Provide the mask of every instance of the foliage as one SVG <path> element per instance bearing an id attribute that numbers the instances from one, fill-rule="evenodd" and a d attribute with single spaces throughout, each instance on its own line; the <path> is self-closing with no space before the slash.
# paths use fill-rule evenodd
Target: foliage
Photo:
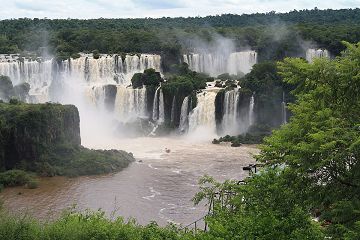
<path id="1" fill-rule="evenodd" d="M 360 216 L 356 213 L 359 208 L 358 200 L 360 196 L 360 144 L 360 131 L 359 127 L 360 111 L 360 83 L 359 79 L 360 59 L 360 44 L 353 45 L 345 42 L 347 49 L 342 55 L 334 60 L 319 59 L 310 64 L 301 59 L 287 59 L 279 64 L 280 73 L 286 82 L 297 86 L 293 92 L 297 98 L 297 102 L 289 106 L 294 115 L 289 124 L 285 125 L 279 130 L 275 131 L 272 136 L 266 139 L 259 160 L 274 165 L 284 165 L 292 175 L 293 183 L 289 188 L 300 191 L 302 199 L 311 202 L 311 207 L 327 224 L 327 234 L 336 239 L 342 239 L 353 234 L 357 229 L 357 222 L 360 221 Z M 306 187 L 300 187 L 302 183 Z"/>
<path id="2" fill-rule="evenodd" d="M 256 120 L 258 124 L 269 124 L 272 126 L 279 126 L 282 122 L 281 105 L 284 96 L 287 103 L 294 101 L 289 92 L 294 88 L 290 85 L 282 82 L 281 76 L 277 73 L 277 69 L 276 62 L 272 61 L 268 61 L 260 63 L 254 65 L 250 73 L 249 73 L 243 78 L 239 81 L 239 85 L 243 88 L 248 89 L 255 94 L 255 110 Z"/>
<path id="3" fill-rule="evenodd" d="M 22 217 L 16 216 L 11 216 L 2 211 L 0 214 L 0 238 L 9 240 L 22 239 L 62 239 L 67 240 L 74 239 L 97 239 L 101 240 L 120 239 L 134 240 L 155 239 L 178 240 L 182 239 L 186 240 L 195 239 L 192 233 L 185 233 L 173 225 L 165 227 L 160 227 L 154 222 L 144 226 L 139 225 L 133 220 L 126 222 L 121 218 L 117 218 L 113 220 L 106 219 L 104 212 L 98 211 L 96 212 L 86 211 L 78 213 L 73 211 L 68 211 L 64 213 L 62 217 L 54 221 L 45 223 L 41 223 L 27 216 Z"/>
<path id="4" fill-rule="evenodd" d="M 152 69 L 147 69 L 142 73 L 135 73 L 132 78 L 131 80 L 133 88 L 138 88 L 144 86 L 142 85 L 151 86 L 157 86 L 163 81 L 159 72 L 156 72 L 155 69 L 150 68 Z"/>
<path id="5" fill-rule="evenodd" d="M 257 144 L 262 143 L 265 137 L 270 135 L 271 133 L 269 126 L 255 125 L 250 128 L 248 133 L 235 136 L 233 136 L 227 135 L 218 139 L 214 139 L 212 143 L 215 144 L 219 144 L 222 142 L 231 142 L 233 147 L 234 146 L 239 146 L 242 144 Z"/>
<path id="6" fill-rule="evenodd" d="M 203 73 L 198 73 L 194 71 L 190 70 L 188 64 L 182 63 L 183 64 L 173 65 L 169 73 L 166 77 L 167 81 L 163 86 L 163 91 L 174 94 L 178 93 L 178 94 L 186 96 L 190 95 L 194 90 L 198 90 L 206 88 L 206 82 L 213 80 L 208 78 L 210 77 Z"/>
<path id="7" fill-rule="evenodd" d="M 72 176 L 103 174 L 117 172 L 126 167 L 134 160 L 132 155 L 120 150 L 91 150 L 80 146 L 76 146 L 64 144 L 51 147 L 47 152 L 42 155 L 37 164 L 36 171 L 40 173 L 44 176 L 63 175 Z M 44 168 L 44 164 L 46 164 Z"/>
<path id="8" fill-rule="evenodd" d="M 307 213 L 306 203 L 299 199 L 297 192 L 292 189 L 286 189 L 291 181 L 288 177 L 285 171 L 270 168 L 263 171 L 259 174 L 246 179 L 246 184 L 239 184 L 234 181 L 226 181 L 223 183 L 216 182 L 213 178 L 206 176 L 200 180 L 200 191 L 194 198 L 195 203 L 200 203 L 203 199 L 212 204 L 212 214 L 207 217 L 207 221 L 209 225 L 209 230 L 207 233 L 209 239 L 297 239 L 323 239 L 324 235 L 321 231 L 320 225 L 313 221 Z"/>
<path id="9" fill-rule="evenodd" d="M 301 59 L 287 59 L 279 64 L 280 74 L 288 84 L 293 84 L 294 88 L 292 92 L 297 98 L 296 102 L 289 106 L 293 114 L 290 122 L 274 132 L 272 136 L 265 138 L 258 160 L 266 165 L 258 174 L 252 174 L 242 185 L 230 180 L 220 184 L 209 177 L 204 177 L 201 181 L 200 191 L 195 198 L 195 203 L 206 200 L 213 205 L 213 213 L 207 217 L 209 228 L 208 235 L 214 238 L 237 239 L 324 239 L 324 237 L 334 239 L 355 239 L 359 238 L 360 208 L 359 141 L 360 97 L 359 92 L 360 44 L 343 43 L 348 47 L 342 56 L 334 60 L 318 59 L 312 65 Z M 222 141 L 234 141 L 235 137 L 225 136 Z"/>
<path id="10" fill-rule="evenodd" d="M 216 16 L 179 18 L 113 19 L 92 19 L 88 20 L 72 19 L 31 19 L 25 18 L 0 21 L 0 53 L 13 53 L 21 51 L 31 51 L 40 53 L 42 48 L 47 47 L 51 53 L 55 53 L 62 58 L 68 58 L 71 54 L 79 52 L 89 52 L 96 50 L 102 53 L 140 52 L 160 52 L 164 54 L 166 61 L 176 63 L 184 50 L 192 49 L 193 45 L 188 46 L 188 39 L 200 39 L 206 42 L 214 40 L 217 34 L 234 40 L 236 47 L 248 46 L 259 51 L 259 60 L 280 59 L 287 56 L 296 56 L 304 45 L 303 39 L 309 42 L 315 42 L 320 47 L 328 48 L 333 54 L 339 54 L 344 48 L 340 40 L 354 42 L 359 41 L 360 35 L 359 27 L 360 21 L 360 9 L 324 10 L 314 9 L 312 10 L 293 11 L 288 13 L 274 13 L 276 12 L 238 15 L 226 14 Z"/>
<path id="11" fill-rule="evenodd" d="M 95 59 L 99 59 L 100 58 L 100 54 L 98 50 L 94 50 L 92 51 L 93 55 L 94 60 Z"/>
<path id="12" fill-rule="evenodd" d="M 11 80 L 8 76 L 4 76 L 0 75 L 0 99 L 5 101 L 9 101 L 13 98 L 16 98 L 23 101 L 29 96 L 28 94 L 30 89 L 30 85 L 27 83 L 22 83 L 18 85 L 13 86 Z"/>
<path id="13" fill-rule="evenodd" d="M 71 105 L 49 104 L 26 104 L 11 100 L 11 104 L 0 103 L 0 167 L 2 171 L 17 168 L 29 171 L 37 172 L 41 176 L 65 175 L 72 176 L 109 173 L 118 171 L 125 167 L 133 160 L 133 156 L 123 151 L 111 150 L 92 150 L 82 147 L 80 143 L 79 115 L 76 107 Z"/>
<path id="14" fill-rule="evenodd" d="M 24 171 L 15 169 L 13 170 L 9 170 L 4 172 L 0 172 L 0 184 L 5 187 L 10 187 L 17 186 L 28 185 L 29 188 L 36 188 L 37 186 L 37 182 L 34 178 L 34 176 Z"/>

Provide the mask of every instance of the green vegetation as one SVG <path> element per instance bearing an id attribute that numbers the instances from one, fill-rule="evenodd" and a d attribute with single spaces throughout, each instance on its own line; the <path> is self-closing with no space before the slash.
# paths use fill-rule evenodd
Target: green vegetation
<path id="1" fill-rule="evenodd" d="M 248 45 L 259 52 L 259 60 L 278 60 L 288 56 L 290 57 L 304 54 L 304 40 L 330 50 L 332 54 L 337 55 L 344 49 L 341 40 L 356 42 L 360 40 L 360 9 L 326 10 L 312 9 L 314 10 L 293 11 L 289 13 L 277 13 L 273 12 L 262 14 L 240 15 L 226 14 L 218 16 L 180 18 L 138 19 L 93 19 L 89 20 L 69 19 L 30 19 L 4 20 L 0 21 L 0 53 L 16 53 L 20 51 L 28 51 L 42 53 L 45 49 L 63 59 L 79 52 L 95 52 L 95 58 L 97 52 L 105 53 L 142 52 L 153 52 L 162 53 L 166 64 L 164 71 L 173 63 L 177 63 L 181 53 L 193 49 L 195 44 L 188 39 L 199 39 L 211 43 L 218 35 L 234 40 L 237 49 Z"/>
<path id="2" fill-rule="evenodd" d="M 27 185 L 29 189 L 30 188 L 36 188 L 37 186 L 37 182 L 33 175 L 21 170 L 9 170 L 4 172 L 0 172 L 0 186 L 3 187 L 7 187 L 20 186 Z"/>
<path id="3" fill-rule="evenodd" d="M 25 104 L 11 98 L 9 105 L 5 103 L 0 103 L 0 167 L 1 171 L 18 169 L 35 172 L 41 176 L 65 175 L 72 176 L 109 173 L 118 171 L 127 166 L 133 159 L 132 155 L 122 151 L 112 150 L 92 150 L 82 147 L 80 143 L 79 115 L 76 107 L 71 105 L 49 104 Z M 14 182 L 25 184 L 30 183 L 31 187 L 35 185 L 22 171 L 15 170 L 3 173 L 5 178 L 8 176 L 10 180 L 15 178 Z M 11 186 L 15 184 L 8 184 L 4 179 L 3 186 Z"/>
<path id="4" fill-rule="evenodd" d="M 206 82 L 213 81 L 214 79 L 206 74 L 197 72 L 190 70 L 188 64 L 184 63 L 180 63 L 182 64 L 172 65 L 169 72 L 166 75 L 167 82 L 163 86 L 164 93 L 173 94 L 177 94 L 186 96 L 191 94 L 195 90 L 200 90 L 206 88 Z"/>
<path id="5" fill-rule="evenodd" d="M 236 147 L 242 146 L 240 145 L 243 144 L 259 144 L 263 142 L 263 139 L 271 134 L 271 129 L 269 126 L 265 125 L 254 125 L 250 127 L 249 131 L 245 134 L 234 136 L 227 135 L 218 139 L 213 139 L 212 143 L 215 144 L 219 144 L 222 142 L 231 142 L 231 146 Z"/>
<path id="6" fill-rule="evenodd" d="M 131 80 L 133 89 L 134 88 L 138 88 L 144 86 L 142 85 L 149 86 L 157 86 L 163 81 L 161 77 L 160 72 L 156 72 L 155 69 L 147 69 L 142 73 L 135 73 Z"/>
<path id="7" fill-rule="evenodd" d="M 0 75 L 0 99 L 2 99 L 6 101 L 8 101 L 13 98 L 16 98 L 22 100 L 27 100 L 25 99 L 29 96 L 28 94 L 30 89 L 30 85 L 27 83 L 22 83 L 18 85 L 14 86 L 13 85 L 10 78 L 9 77 Z"/>
<path id="8" fill-rule="evenodd" d="M 258 124 L 265 125 L 267 124 L 273 127 L 275 126 L 279 126 L 282 122 L 281 104 L 284 96 L 287 103 L 295 101 L 291 96 L 290 92 L 294 87 L 290 85 L 283 82 L 281 77 L 278 73 L 276 62 L 272 61 L 267 61 L 260 63 L 254 65 L 252 71 L 239 81 L 239 85 L 243 88 L 247 89 L 254 93 L 255 93 L 255 108 L 254 110 Z"/>
<path id="9" fill-rule="evenodd" d="M 312 65 L 301 59 L 287 59 L 279 63 L 279 73 L 286 83 L 295 86 L 292 92 L 297 100 L 289 106 L 293 114 L 290 122 L 265 139 L 257 158 L 264 166 L 260 172 L 253 174 L 242 183 L 231 180 L 219 183 L 209 176 L 203 177 L 200 181 L 200 192 L 193 198 L 196 204 L 205 199 L 211 205 L 212 213 L 205 218 L 209 228 L 207 232 L 187 233 L 172 226 L 161 228 L 154 223 L 142 227 L 133 222 L 125 223 L 121 218 L 114 221 L 107 220 L 102 213 L 69 213 L 54 222 L 41 224 L 35 221 L 24 218 L 14 218 L 7 215 L 0 215 L 0 236 L 10 239 L 106 239 L 297 239 L 341 239 L 354 240 L 359 238 L 360 230 L 359 200 L 360 196 L 360 90 L 359 72 L 360 66 L 360 44 L 352 45 L 345 42 L 347 49 L 342 56 L 332 60 L 318 59 Z"/>
<path id="10" fill-rule="evenodd" d="M 260 154 L 257 159 L 267 165 L 260 173 L 248 178 L 245 185 L 239 185 L 234 182 L 217 183 L 210 178 L 203 179 L 203 189 L 195 199 L 212 199 L 214 192 L 234 192 L 233 197 L 216 198 L 215 208 L 216 214 L 208 217 L 211 237 L 227 236 L 228 239 L 324 239 L 325 236 L 332 239 L 358 239 L 360 218 L 359 212 L 360 186 L 360 137 L 359 121 L 360 117 L 359 73 L 360 65 L 360 44 L 354 45 L 343 43 L 348 47 L 342 56 L 334 60 L 318 59 L 312 65 L 301 59 L 287 59 L 279 64 L 280 74 L 288 84 L 297 86 L 292 92 L 296 97 L 297 101 L 289 106 L 293 114 L 290 122 L 274 132 L 270 137 L 266 138 Z M 311 219 L 317 218 L 318 222 Z"/>
<path id="11" fill-rule="evenodd" d="M 32 239 L 30 240 L 44 239 L 83 240 L 91 239 L 96 240 L 125 239 L 129 240 L 160 239 L 177 240 L 196 239 L 191 232 L 186 234 L 175 227 L 171 225 L 162 229 L 155 223 L 151 223 L 145 226 L 140 226 L 133 220 L 126 222 L 120 217 L 112 221 L 106 218 L 103 212 L 91 212 L 87 211 L 82 213 L 75 213 L 70 211 L 66 213 L 59 219 L 53 222 L 41 223 L 28 217 L 19 218 L 10 216 L 2 211 L 0 214 L 0 239 L 14 240 L 17 239 Z"/>
<path id="12" fill-rule="evenodd" d="M 180 120 L 180 111 L 183 100 L 186 96 L 190 96 L 192 100 L 193 105 L 192 107 L 196 106 L 197 101 L 196 98 L 196 92 L 199 90 L 205 89 L 208 81 L 213 81 L 214 79 L 206 74 L 193 71 L 189 69 L 188 64 L 183 63 L 171 65 L 169 72 L 164 76 L 167 81 L 162 84 L 162 88 L 164 96 L 165 110 L 165 121 L 170 122 L 170 115 L 173 101 L 175 96 L 175 117 L 176 121 Z M 169 125 L 169 126 L 173 128 L 179 125 L 178 121 Z"/>
<path id="13" fill-rule="evenodd" d="M 126 167 L 134 160 L 132 155 L 120 150 L 91 150 L 81 146 L 67 145 L 56 145 L 55 147 L 51 147 L 40 157 L 39 161 L 35 163 L 35 171 L 42 176 L 53 176 L 58 175 L 73 176 L 103 174 L 117 172 Z"/>

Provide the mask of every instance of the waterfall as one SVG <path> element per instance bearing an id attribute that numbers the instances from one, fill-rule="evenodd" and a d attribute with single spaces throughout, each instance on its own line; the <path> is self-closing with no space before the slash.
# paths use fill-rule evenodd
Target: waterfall
<path id="1" fill-rule="evenodd" d="M 165 117 L 164 102 L 164 98 L 162 89 L 160 89 L 159 104 L 159 116 L 158 121 L 159 123 L 163 123 L 165 121 Z"/>
<path id="2" fill-rule="evenodd" d="M 39 59 L 35 60 L 23 59 L 16 55 L 0 55 L 0 75 L 9 76 L 14 86 L 15 85 L 26 82 L 30 85 L 29 95 L 34 103 L 50 101 L 53 97 L 49 95 L 49 88 L 55 78 L 58 85 L 54 89 L 60 97 L 61 102 L 72 103 L 77 104 L 74 99 L 82 99 L 78 96 L 72 96 L 74 92 L 83 94 L 94 105 L 103 107 L 104 102 L 104 86 L 109 84 L 117 86 L 118 90 L 116 97 L 118 105 L 122 107 L 118 111 L 122 117 L 127 113 L 140 116 L 145 116 L 146 103 L 145 99 L 146 95 L 146 89 L 130 89 L 124 88 L 131 83 L 131 78 L 135 73 L 142 72 L 146 69 L 153 68 L 157 71 L 160 71 L 161 61 L 160 55 L 145 54 L 133 55 L 127 55 L 123 58 L 118 55 L 111 55 L 101 54 L 98 59 L 93 58 L 93 54 L 85 54 L 81 53 L 79 58 L 65 60 L 57 64 L 51 60 L 43 60 Z M 125 106 L 126 101 L 130 104 Z M 62 90 L 60 86 L 64 86 Z"/>
<path id="3" fill-rule="evenodd" d="M 253 65 L 257 63 L 257 53 L 254 51 L 242 51 L 244 52 L 239 52 L 231 53 L 228 60 L 227 65 L 227 72 L 231 74 L 236 75 L 240 73 L 246 74 L 250 72 L 252 68 Z"/>
<path id="4" fill-rule="evenodd" d="M 133 120 L 139 117 L 146 117 L 147 113 L 146 112 L 146 89 L 145 87 L 138 89 L 127 88 L 122 85 L 117 86 L 117 90 L 115 102 L 115 113 L 117 119 L 123 122 L 128 122 Z"/>
<path id="5" fill-rule="evenodd" d="M 254 101 L 255 103 L 254 98 L 254 94 L 253 94 L 250 99 L 249 108 L 249 127 L 253 125 L 254 123 Z"/>
<path id="6" fill-rule="evenodd" d="M 84 81 L 90 84 L 118 84 L 127 86 L 131 84 L 131 78 L 136 73 L 140 73 L 149 68 L 153 68 L 157 71 L 160 71 L 161 61 L 160 55 L 143 54 L 139 55 L 126 55 L 124 61 L 123 61 L 121 56 L 115 55 L 102 55 L 97 59 L 93 58 L 92 54 L 82 54 L 78 59 L 71 59 L 64 61 L 69 77 L 83 81 Z"/>
<path id="7" fill-rule="evenodd" d="M 93 106 L 97 107 L 101 110 L 104 110 L 105 108 L 105 88 L 102 86 L 92 86 L 94 87 L 87 88 L 85 92 L 86 92 L 87 97 L 90 101 Z"/>
<path id="8" fill-rule="evenodd" d="M 215 104 L 216 92 L 205 91 L 197 94 L 197 100 L 198 98 L 197 106 L 193 109 L 189 115 L 189 132 L 194 133 L 198 133 L 202 135 L 204 134 L 215 135 L 216 130 L 215 113 Z"/>
<path id="9" fill-rule="evenodd" d="M 159 98 L 158 93 L 161 87 L 160 85 L 156 90 L 154 95 L 153 104 L 152 118 L 154 121 L 158 120 L 159 116 Z"/>
<path id="10" fill-rule="evenodd" d="M 224 111 L 222 123 L 222 128 L 224 132 L 224 134 L 231 134 L 238 133 L 239 126 L 238 112 L 239 98 L 239 94 L 238 89 L 236 89 L 225 92 L 225 94 L 223 106 Z"/>
<path id="11" fill-rule="evenodd" d="M 319 58 L 330 58 L 330 54 L 329 54 L 328 50 L 324 49 L 308 49 L 306 52 L 306 60 L 310 63 L 312 63 L 314 59 Z"/>
<path id="12" fill-rule="evenodd" d="M 32 102 L 45 102 L 50 101 L 49 90 L 52 80 L 52 60 L 40 61 L 42 60 L 30 60 L 26 59 L 20 60 L 17 56 L 7 55 L 2 55 L 0 58 L 0 75 L 8 76 L 11 80 L 14 86 L 23 83 L 27 83 L 30 85 L 30 89 L 29 93 L 31 96 Z"/>
<path id="13" fill-rule="evenodd" d="M 286 124 L 287 122 L 287 118 L 286 105 L 285 98 L 285 94 L 283 91 L 283 99 L 281 104 L 282 114 L 282 124 Z"/>
<path id="14" fill-rule="evenodd" d="M 171 119 L 170 117 L 171 123 L 174 123 L 175 121 L 175 112 L 176 108 L 175 110 L 176 104 L 176 99 L 175 94 L 172 101 L 171 114 Z"/>
<path id="15" fill-rule="evenodd" d="M 182 103 L 181 110 L 180 121 L 179 128 L 180 132 L 182 132 L 186 131 L 187 127 L 188 114 L 189 104 L 189 96 L 185 97 Z"/>
<path id="16" fill-rule="evenodd" d="M 188 64 L 190 69 L 194 71 L 207 73 L 211 76 L 215 77 L 223 73 L 237 74 L 242 73 L 246 74 L 250 72 L 253 65 L 257 63 L 257 52 L 248 50 L 250 51 L 233 52 L 229 54 L 211 53 L 199 53 L 183 54 L 183 61 Z"/>

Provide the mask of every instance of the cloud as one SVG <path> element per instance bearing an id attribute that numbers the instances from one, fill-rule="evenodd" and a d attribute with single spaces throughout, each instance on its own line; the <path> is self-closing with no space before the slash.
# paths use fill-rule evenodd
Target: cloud
<path id="1" fill-rule="evenodd" d="M 134 4 L 141 8 L 154 9 L 173 9 L 186 7 L 186 3 L 185 5 L 184 2 L 175 1 L 159 0 L 151 0 L 153 1 L 145 0 L 133 0 Z"/>
<path id="2" fill-rule="evenodd" d="M 38 6 L 38 5 L 31 2 L 23 1 L 15 1 L 15 6 L 19 9 L 27 10 L 32 11 L 42 11 L 46 9 L 42 6 Z"/>
<path id="3" fill-rule="evenodd" d="M 335 9 L 360 7 L 360 0 L 316 0 L 255 0 L 251 1 L 247 0 L 121 0 L 117 1 L 111 0 L 63 0 L 59 1 L 53 0 L 0 0 L 0 19 L 27 17 L 32 18 L 36 17 L 39 18 L 79 18 L 83 19 L 90 18 L 130 18 L 153 17 L 160 17 L 167 16 L 171 17 L 182 16 L 202 16 L 229 13 L 237 14 L 275 11 L 278 12 L 285 12 L 297 9 L 312 9 L 316 7 L 323 9 L 331 8 Z"/>

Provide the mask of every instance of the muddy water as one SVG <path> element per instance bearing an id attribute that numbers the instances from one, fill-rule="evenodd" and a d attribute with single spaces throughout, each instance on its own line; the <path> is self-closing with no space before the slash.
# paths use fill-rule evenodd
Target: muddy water
<path id="1" fill-rule="evenodd" d="M 89 208 L 94 210 L 102 209 L 110 216 L 122 216 L 126 219 L 132 217 L 136 218 L 139 223 L 144 224 L 154 220 L 163 226 L 169 222 L 179 223 L 185 225 L 206 214 L 206 207 L 202 205 L 194 206 L 191 200 L 198 190 L 197 180 L 205 174 L 211 175 L 221 181 L 228 179 L 241 179 L 247 176 L 247 172 L 242 171 L 242 167 L 254 161 L 252 155 L 259 151 L 253 146 L 242 146 L 238 148 L 233 148 L 228 145 L 214 145 L 208 142 L 193 142 L 188 139 L 176 138 L 136 138 L 132 139 L 115 140 L 105 143 L 85 142 L 84 145 L 95 148 L 110 148 L 123 149 L 133 153 L 137 161 L 119 173 L 109 175 L 73 178 L 58 177 L 41 179 L 39 188 L 30 190 L 22 187 L 5 189 L 0 195 L 5 207 L 12 212 L 26 212 L 36 217 L 44 220 L 58 216 L 63 210 L 74 205 L 80 210 Z M 165 152 L 166 148 L 170 149 L 169 153 Z"/>

